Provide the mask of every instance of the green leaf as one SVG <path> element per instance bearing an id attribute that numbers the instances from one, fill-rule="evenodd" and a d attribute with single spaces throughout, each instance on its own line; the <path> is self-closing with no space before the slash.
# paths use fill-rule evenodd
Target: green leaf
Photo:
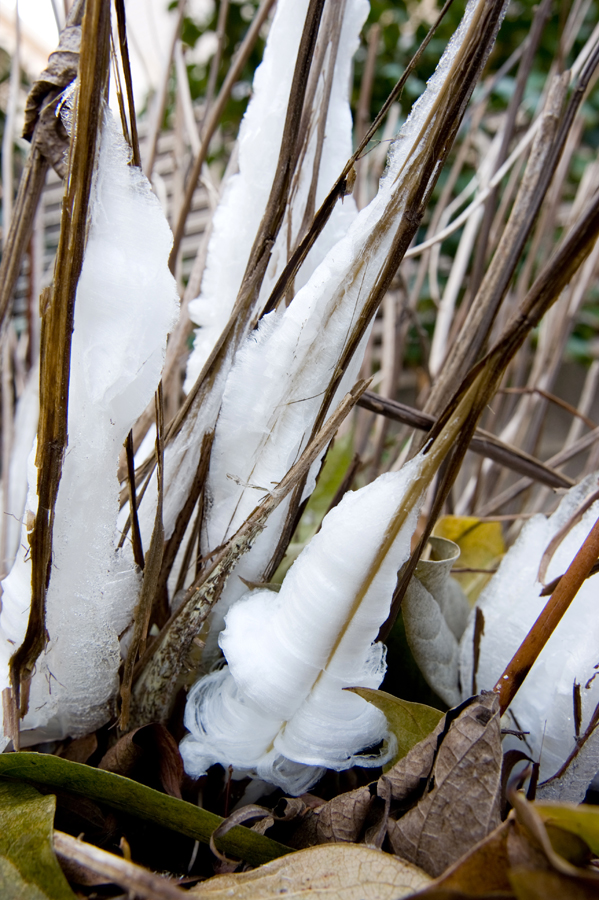
<path id="1" fill-rule="evenodd" d="M 384 769 L 387 770 L 408 754 L 411 749 L 426 737 L 436 726 L 444 714 L 439 710 L 422 704 L 405 701 L 383 691 L 365 688 L 348 688 L 381 710 L 386 716 L 389 728 L 397 739 L 398 745 L 397 753 Z"/>
<path id="2" fill-rule="evenodd" d="M 20 752 L 0 755 L 0 776 L 50 786 L 100 802 L 127 813 L 158 824 L 207 844 L 213 831 L 223 822 L 222 818 L 190 803 L 175 798 L 119 775 L 47 754 Z M 244 826 L 235 826 L 215 842 L 222 851 L 255 865 L 261 864 L 289 853 L 291 849 L 265 836 L 257 834 Z"/>
<path id="3" fill-rule="evenodd" d="M 55 856 L 52 845 L 52 832 L 56 800 L 54 796 L 43 796 L 29 784 L 0 782 L 0 895 L 3 900 L 74 900 L 74 896 Z"/>

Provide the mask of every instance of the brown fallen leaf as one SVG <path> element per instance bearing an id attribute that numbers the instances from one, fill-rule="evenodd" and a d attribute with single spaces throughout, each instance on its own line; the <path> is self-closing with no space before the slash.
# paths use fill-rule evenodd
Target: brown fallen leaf
<path id="1" fill-rule="evenodd" d="M 73 762 L 87 763 L 90 758 L 95 752 L 98 746 L 97 737 L 95 733 L 91 733 L 82 737 L 74 739 L 64 746 L 58 755 Z"/>
<path id="2" fill-rule="evenodd" d="M 504 892 L 508 896 L 512 895 L 511 885 L 508 876 L 509 863 L 508 848 L 508 834 L 514 823 L 510 821 L 503 823 L 484 839 L 473 847 L 418 896 L 430 900 L 447 895 L 451 896 L 455 893 L 468 897 Z"/>
<path id="3" fill-rule="evenodd" d="M 301 849 L 315 845 L 342 842 L 356 842 L 360 836 L 368 814 L 376 797 L 375 787 L 365 786 L 340 795 L 315 808 L 307 809 L 304 814 L 302 823 L 288 841 L 291 846 Z"/>
<path id="4" fill-rule="evenodd" d="M 429 777 L 435 758 L 439 742 L 446 726 L 446 717 L 443 716 L 431 733 L 423 740 L 416 744 L 410 752 L 385 773 L 385 777 L 390 784 L 392 795 L 392 799 L 396 802 L 403 803 L 414 796 L 414 794 L 422 791 L 424 784 Z"/>
<path id="5" fill-rule="evenodd" d="M 135 773 L 136 779 L 151 786 L 155 786 L 157 780 L 167 794 L 181 799 L 181 786 L 184 770 L 177 743 L 165 726 L 155 723 L 134 730 L 120 738 L 114 746 L 108 750 L 97 767 L 131 778 Z"/>
<path id="6" fill-rule="evenodd" d="M 450 723 L 437 751 L 426 792 L 420 801 L 399 820 L 389 819 L 388 833 L 393 850 L 400 857 L 416 864 L 432 875 L 437 876 L 497 827 L 500 821 L 501 764 L 502 758 L 498 697 L 493 694 L 484 694 L 473 699 L 452 722 L 450 713 L 445 720 Z"/>
<path id="7" fill-rule="evenodd" d="M 249 872 L 213 877 L 187 892 L 190 896 L 215 900 L 234 897 L 238 900 L 273 900 L 284 894 L 286 900 L 305 898 L 312 900 L 396 900 L 410 896 L 431 881 L 430 877 L 416 867 L 381 851 L 366 846 L 344 843 L 310 848 L 283 857 Z"/>

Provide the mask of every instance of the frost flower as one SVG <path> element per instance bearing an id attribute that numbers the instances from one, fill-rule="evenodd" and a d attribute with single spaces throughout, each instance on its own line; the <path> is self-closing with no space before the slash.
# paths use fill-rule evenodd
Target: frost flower
<path id="1" fill-rule="evenodd" d="M 352 686 L 379 687 L 386 669 L 384 644 L 373 643 L 389 611 L 398 571 L 410 554 L 410 539 L 417 521 L 418 504 L 404 512 L 404 496 L 421 469 L 419 456 L 397 473 L 388 473 L 357 492 L 350 493 L 326 516 L 321 530 L 291 568 L 278 595 L 267 589 L 252 591 L 230 609 L 219 641 L 229 665 L 197 682 L 189 694 L 184 722 L 190 733 L 183 741 L 180 748 L 188 774 L 199 778 L 212 763 L 234 766 L 296 795 L 311 788 L 326 767 L 340 771 L 353 765 L 378 766 L 390 757 L 392 745 L 371 754 L 367 750 L 389 736 L 384 714 L 358 696 L 342 689 Z"/>

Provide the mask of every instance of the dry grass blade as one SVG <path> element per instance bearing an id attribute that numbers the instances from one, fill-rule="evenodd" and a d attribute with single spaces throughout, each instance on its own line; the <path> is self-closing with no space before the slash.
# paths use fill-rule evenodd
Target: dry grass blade
<path id="1" fill-rule="evenodd" d="M 324 228 L 338 200 L 347 194 L 352 192 L 355 181 L 355 165 L 384 120 L 391 107 L 400 95 L 409 77 L 413 71 L 453 1 L 447 0 L 425 38 L 386 100 L 371 126 L 358 145 L 353 155 L 348 161 L 336 182 L 318 210 L 308 231 L 292 255 L 274 287 L 260 315 L 263 316 L 275 309 L 298 272 L 312 247 Z"/>
<path id="2" fill-rule="evenodd" d="M 110 22 L 110 5 L 108 0 L 88 0 L 82 28 L 80 83 L 76 102 L 69 160 L 69 175 L 63 209 L 63 217 L 52 289 L 45 296 L 41 341 L 40 410 L 36 464 L 38 469 L 38 510 L 30 537 L 32 565 L 32 589 L 31 608 L 25 639 L 11 659 L 11 681 L 15 702 L 19 707 L 21 685 L 29 678 L 36 660 L 46 644 L 45 597 L 51 573 L 53 517 L 67 441 L 67 423 L 71 338 L 73 328 L 75 295 L 83 259 L 90 193 L 97 152 L 100 111 L 108 70 Z"/>

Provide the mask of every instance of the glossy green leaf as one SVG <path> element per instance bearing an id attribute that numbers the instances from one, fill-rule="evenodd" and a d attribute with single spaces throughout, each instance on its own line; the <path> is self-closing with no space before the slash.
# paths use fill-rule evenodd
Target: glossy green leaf
<path id="1" fill-rule="evenodd" d="M 403 700 L 383 691 L 365 688 L 349 688 L 355 693 L 374 705 L 385 714 L 390 730 L 397 739 L 398 746 L 397 753 L 385 769 L 389 769 L 410 752 L 411 749 L 428 735 L 436 726 L 445 713 L 437 709 L 421 704 Z"/>
<path id="2" fill-rule="evenodd" d="M 0 782 L 0 897 L 4 900 L 74 900 L 74 896 L 56 858 L 52 846 L 52 832 L 56 801 L 54 795 L 43 796 L 31 785 L 19 783 Z"/>
<path id="3" fill-rule="evenodd" d="M 0 755 L 0 776 L 58 788 L 100 802 L 127 813 L 158 824 L 207 844 L 213 831 L 223 822 L 222 818 L 190 803 L 175 798 L 119 775 L 47 754 L 20 752 Z M 291 849 L 243 826 L 235 826 L 216 841 L 218 848 L 230 855 L 258 865 L 289 853 Z"/>

